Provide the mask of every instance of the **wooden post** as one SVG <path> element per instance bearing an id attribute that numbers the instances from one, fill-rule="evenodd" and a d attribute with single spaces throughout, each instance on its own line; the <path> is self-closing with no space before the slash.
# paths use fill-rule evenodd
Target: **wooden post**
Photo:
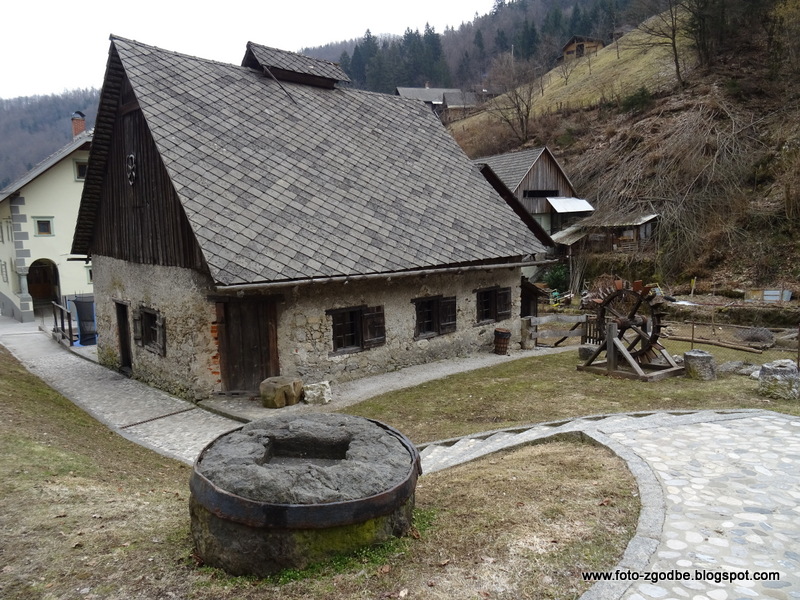
<path id="1" fill-rule="evenodd" d="M 618 333 L 617 324 L 612 322 L 607 324 L 606 339 L 606 365 L 607 371 L 612 372 L 617 370 L 617 354 L 614 342 Z"/>

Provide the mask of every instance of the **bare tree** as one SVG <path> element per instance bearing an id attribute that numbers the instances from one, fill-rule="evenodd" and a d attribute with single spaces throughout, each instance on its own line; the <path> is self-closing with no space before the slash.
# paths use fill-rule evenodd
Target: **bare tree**
<path id="1" fill-rule="evenodd" d="M 535 66 L 532 62 L 517 60 L 509 53 L 497 57 L 493 63 L 489 76 L 490 85 L 502 91 L 501 95 L 490 101 L 488 110 L 510 128 L 520 143 L 526 142 L 530 136 L 530 127 L 533 116 L 533 106 L 539 83 L 537 82 Z"/>
<path id="2" fill-rule="evenodd" d="M 568 85 L 568 82 L 571 75 L 577 67 L 579 62 L 578 58 L 572 57 L 565 57 L 557 63 L 556 69 L 559 75 L 564 81 L 564 86 Z"/>
<path id="3" fill-rule="evenodd" d="M 746 113 L 739 115 L 719 97 L 714 107 L 703 105 L 669 116 L 656 112 L 640 118 L 621 134 L 616 135 L 604 153 L 605 160 L 588 154 L 572 162 L 573 182 L 589 197 L 594 197 L 602 208 L 603 218 L 620 217 L 657 213 L 659 217 L 657 268 L 665 274 L 674 275 L 713 246 L 711 242 L 733 246 L 741 241 L 745 233 L 740 226 L 746 217 L 752 192 L 747 183 L 753 171 L 753 157 L 766 154 L 770 150 L 759 137 L 757 123 Z M 655 136 L 651 133 L 656 122 L 665 133 Z"/>
<path id="4" fill-rule="evenodd" d="M 642 19 L 638 29 L 647 36 L 647 40 L 643 41 L 640 45 L 649 46 L 667 46 L 670 50 L 674 65 L 677 80 L 680 85 L 684 85 L 679 48 L 679 40 L 684 31 L 683 27 L 680 0 L 637 0 L 634 6 L 634 11 L 638 18 Z"/>

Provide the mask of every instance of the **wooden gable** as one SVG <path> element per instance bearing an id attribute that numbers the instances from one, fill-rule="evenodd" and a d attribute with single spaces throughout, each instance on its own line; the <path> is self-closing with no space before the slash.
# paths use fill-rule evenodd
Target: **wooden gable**
<path id="1" fill-rule="evenodd" d="M 202 253 L 129 83 L 125 80 L 122 85 L 111 127 L 111 139 L 102 182 L 102 193 L 90 249 L 91 253 L 143 264 L 181 267 L 206 270 Z"/>
<path id="2" fill-rule="evenodd" d="M 575 189 L 552 154 L 545 148 L 514 192 L 516 196 L 526 209 L 533 214 L 545 213 L 549 211 L 546 200 L 547 197 L 575 197 Z"/>

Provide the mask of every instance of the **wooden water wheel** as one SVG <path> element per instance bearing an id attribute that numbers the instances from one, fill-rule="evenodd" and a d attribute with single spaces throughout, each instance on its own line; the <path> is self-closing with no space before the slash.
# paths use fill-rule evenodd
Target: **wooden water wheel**
<path id="1" fill-rule="evenodd" d="M 592 356 L 579 370 L 591 370 L 619 376 L 647 380 L 658 379 L 683 371 L 658 341 L 663 326 L 662 319 L 666 314 L 663 306 L 667 301 L 664 297 L 653 292 L 655 286 L 646 286 L 637 280 L 631 287 L 618 278 L 611 289 L 604 290 L 589 304 L 594 304 L 599 332 L 604 339 Z M 601 363 L 595 362 L 604 350 L 607 359 Z M 614 338 L 609 342 L 608 336 Z"/>

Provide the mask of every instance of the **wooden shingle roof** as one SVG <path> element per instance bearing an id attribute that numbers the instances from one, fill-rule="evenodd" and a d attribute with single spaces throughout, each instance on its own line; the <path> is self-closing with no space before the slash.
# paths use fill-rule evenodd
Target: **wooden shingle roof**
<path id="1" fill-rule="evenodd" d="M 514 260 L 545 249 L 474 167 L 432 112 L 418 101 L 346 88 L 327 88 L 277 81 L 253 69 L 182 55 L 113 36 L 95 140 L 100 162 L 107 156 L 115 108 L 111 99 L 122 78 L 127 77 L 215 282 L 222 285 L 303 280 L 311 278 L 394 272 L 494 261 Z M 83 254 L 90 249 L 92 230 L 102 187 L 88 182 L 104 170 L 104 165 L 91 163 L 72 251 Z"/>
<path id="2" fill-rule="evenodd" d="M 480 158 L 473 160 L 477 164 L 487 164 L 511 191 L 516 191 L 520 184 L 536 162 L 546 150 L 546 147 L 541 147 L 521 151 Z"/>

